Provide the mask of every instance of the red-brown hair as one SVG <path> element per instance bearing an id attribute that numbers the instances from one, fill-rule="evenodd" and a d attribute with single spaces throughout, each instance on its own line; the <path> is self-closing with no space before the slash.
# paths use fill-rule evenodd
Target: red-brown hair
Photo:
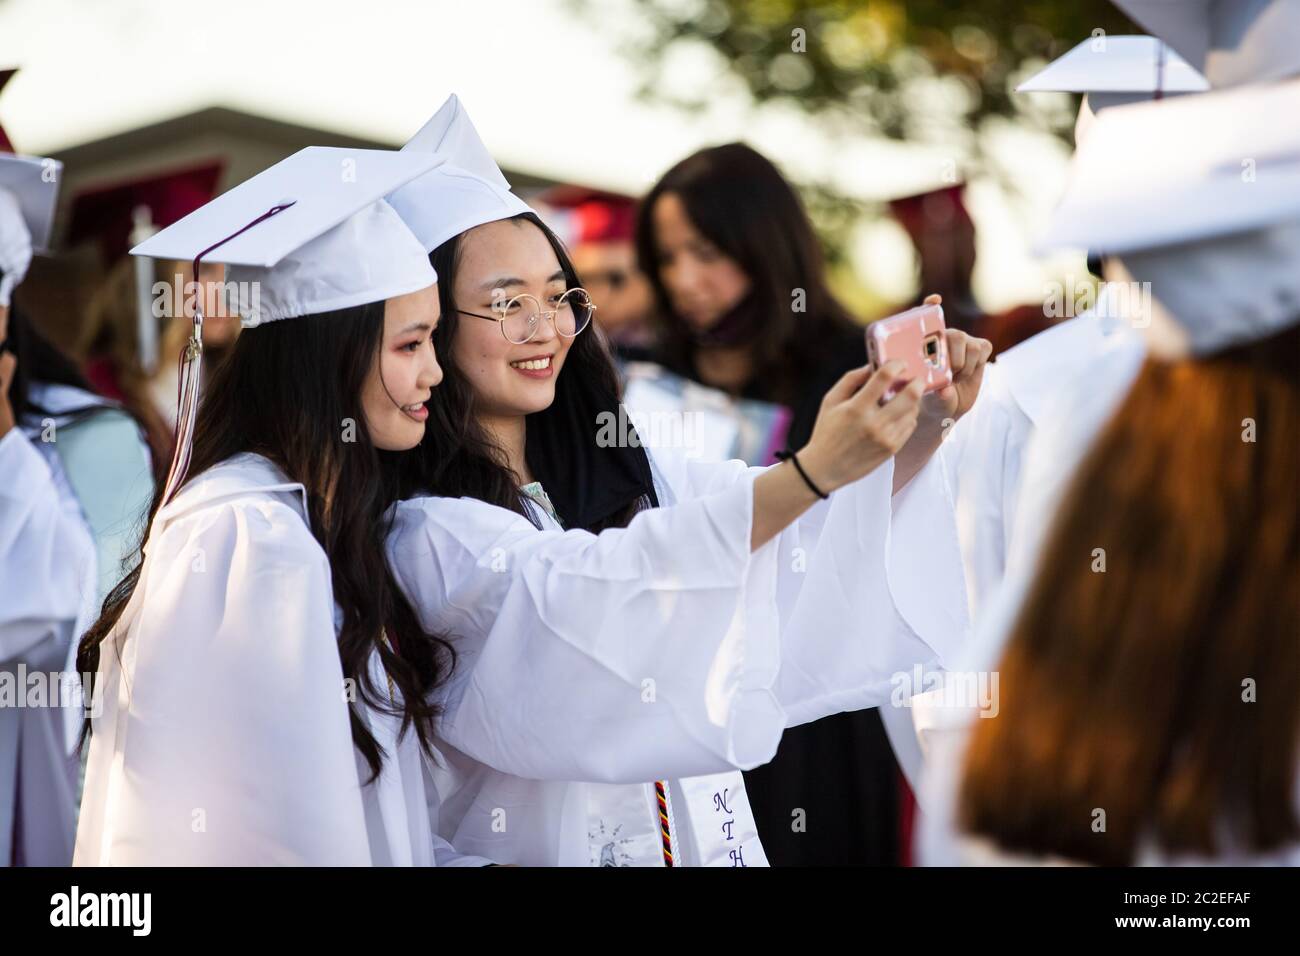
<path id="1" fill-rule="evenodd" d="M 1295 802 L 1300 756 L 1300 343 L 1300 327 L 1200 361 L 1147 362 L 1123 405 L 1085 459 L 1048 538 L 1038 574 L 1000 664 L 1000 715 L 976 723 L 966 764 L 959 815 L 963 827 L 1010 850 L 1116 865 L 1129 864 L 1146 844 L 1166 853 L 1268 852 L 1300 838 Z M 1101 548 L 1105 573 L 1093 569 Z M 1105 831 L 1093 829 L 1103 809 Z"/>

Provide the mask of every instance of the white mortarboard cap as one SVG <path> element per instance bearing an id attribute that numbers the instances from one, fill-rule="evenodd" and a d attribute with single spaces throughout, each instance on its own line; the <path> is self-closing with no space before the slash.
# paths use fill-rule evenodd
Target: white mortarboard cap
<path id="1" fill-rule="evenodd" d="M 1199 92 L 1209 89 L 1209 83 L 1175 51 L 1153 36 L 1103 36 L 1085 40 L 1018 86 L 1017 92 L 1051 91 L 1087 94 L 1095 111 L 1108 106 L 1150 99 L 1158 89 L 1165 94 Z"/>
<path id="2" fill-rule="evenodd" d="M 1150 100 L 1159 92 L 1161 96 L 1206 91 L 1210 84 L 1161 39 L 1147 36 L 1098 36 L 1084 41 L 1017 87 L 1017 92 L 1050 91 L 1084 93 L 1075 129 L 1075 145 L 1082 142 L 1097 112 L 1107 108 Z"/>
<path id="3" fill-rule="evenodd" d="M 1277 79 L 1300 74 L 1300 0 L 1114 0 L 1115 5 L 1133 20 L 1172 46 L 1216 88 Z"/>
<path id="4" fill-rule="evenodd" d="M 380 150 L 308 147 L 221 195 L 132 249 L 134 255 L 189 261 L 202 253 L 204 261 L 228 264 L 227 284 L 236 288 L 252 288 L 252 296 L 241 293 L 237 308 L 245 326 L 376 302 L 425 288 L 437 281 L 420 243 L 381 197 L 435 167 L 443 160 L 435 155 Z M 257 218 L 278 207 L 282 210 L 250 226 Z"/>
<path id="5" fill-rule="evenodd" d="M 433 285 L 438 278 L 423 248 L 390 205 L 380 198 L 285 256 L 272 267 L 231 265 L 226 276 L 229 287 L 239 295 L 235 308 L 244 327 L 254 327 L 265 322 L 333 311 L 404 295 Z"/>
<path id="6" fill-rule="evenodd" d="M 502 189 L 510 190 L 511 186 L 486 147 L 457 96 L 452 94 L 416 134 L 401 149 L 405 151 L 436 152 L 441 154 L 448 162 Z"/>
<path id="7" fill-rule="evenodd" d="M 9 305 L 12 291 L 24 278 L 33 253 L 45 251 L 48 247 L 61 175 L 62 165 L 58 160 L 0 153 L 0 273 L 0 307 Z"/>
<path id="8" fill-rule="evenodd" d="M 530 207 L 510 190 L 509 184 L 486 148 L 457 97 L 453 94 L 402 149 L 402 153 L 434 153 L 445 160 L 444 164 L 404 186 L 389 196 L 388 200 L 415 234 L 428 253 L 449 239 L 477 226 L 533 211 Z"/>
<path id="9" fill-rule="evenodd" d="M 236 307 L 245 326 L 326 312 L 379 301 L 425 289 L 436 282 L 436 275 L 421 244 L 381 197 L 443 161 L 433 154 L 309 146 L 216 198 L 130 250 L 134 255 L 193 262 L 198 259 L 229 265 L 225 282 L 238 292 Z M 162 500 L 167 503 L 183 483 L 188 471 L 201 384 L 201 315 L 196 312 L 194 333 L 182 363 L 175 449 Z"/>
<path id="10" fill-rule="evenodd" d="M 12 192 L 16 198 L 31 237 L 32 249 L 38 253 L 48 251 L 63 163 L 55 159 L 0 153 L 0 188 Z"/>
<path id="11" fill-rule="evenodd" d="M 1153 295 L 1187 329 L 1193 350 L 1202 353 L 1267 334 L 1300 319 L 1300 125 L 1284 119 L 1300 115 L 1299 79 L 1107 110 L 1099 116 L 1073 159 L 1065 196 L 1036 247 L 1040 253 L 1070 246 L 1119 256 L 1138 282 L 1151 282 Z"/>
<path id="12" fill-rule="evenodd" d="M 1041 251 L 1069 247 L 1115 252 L 1182 242 L 1253 229 L 1300 217 L 1300 124 L 1287 120 L 1300 115 L 1300 80 L 1137 104 L 1108 110 L 1098 116 L 1086 141 L 1080 145 L 1071 164 L 1066 191 L 1037 247 Z"/>

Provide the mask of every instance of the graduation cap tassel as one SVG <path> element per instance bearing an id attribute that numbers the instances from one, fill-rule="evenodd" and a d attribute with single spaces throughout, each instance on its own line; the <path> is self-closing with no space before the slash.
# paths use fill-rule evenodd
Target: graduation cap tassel
<path id="1" fill-rule="evenodd" d="M 178 383 L 178 407 L 173 458 L 164 488 L 162 504 L 167 504 L 185 480 L 192 455 L 192 443 L 201 390 L 202 355 L 203 293 L 199 278 L 201 259 L 251 228 L 292 206 L 295 202 L 291 201 L 273 207 L 235 232 L 200 252 L 193 261 L 195 296 L 193 332 L 179 358 Z"/>
<path id="2" fill-rule="evenodd" d="M 169 470 L 163 498 L 163 504 L 169 501 L 186 476 L 192 451 L 193 430 L 197 412 L 201 380 L 202 356 L 202 306 L 196 301 L 193 331 L 179 356 L 177 419 L 173 460 Z"/>

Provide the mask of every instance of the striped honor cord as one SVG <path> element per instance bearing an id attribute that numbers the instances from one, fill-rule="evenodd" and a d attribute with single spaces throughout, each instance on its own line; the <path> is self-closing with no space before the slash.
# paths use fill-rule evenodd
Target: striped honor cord
<path id="1" fill-rule="evenodd" d="M 662 851 L 666 867 L 674 867 L 674 860 L 672 836 L 667 795 L 667 786 L 665 781 L 656 781 L 655 786 L 662 844 Z"/>

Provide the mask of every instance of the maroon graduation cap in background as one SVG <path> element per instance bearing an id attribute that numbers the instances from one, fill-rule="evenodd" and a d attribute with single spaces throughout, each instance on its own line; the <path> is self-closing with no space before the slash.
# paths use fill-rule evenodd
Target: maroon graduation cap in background
<path id="1" fill-rule="evenodd" d="M 628 241 L 634 238 L 636 212 L 639 200 L 630 196 L 574 185 L 559 185 L 544 191 L 535 198 L 553 211 L 552 220 L 565 241 L 571 244 Z"/>
<path id="2" fill-rule="evenodd" d="M 97 240 L 103 265 L 107 268 L 125 257 L 129 249 L 156 231 L 171 225 L 210 201 L 215 195 L 224 167 L 224 161 L 209 161 L 199 165 L 152 174 L 145 177 L 84 190 L 73 197 L 67 243 L 73 245 L 92 240 Z M 139 359 L 140 367 L 151 374 L 159 362 L 159 327 L 153 312 L 153 263 L 141 256 L 134 262 Z"/>
<path id="3" fill-rule="evenodd" d="M 0 124 L 0 152 L 16 153 L 17 152 L 2 126 Z M 7 84 L 18 71 L 16 67 L 0 70 L 0 93 L 2 93 L 4 88 Z"/>
<path id="4" fill-rule="evenodd" d="M 932 232 L 946 232 L 958 224 L 971 226 L 971 219 L 964 200 L 965 183 L 957 183 L 914 195 L 892 199 L 888 204 L 891 213 L 907 232 L 914 242 Z"/>
<path id="5" fill-rule="evenodd" d="M 71 245 L 92 239 L 98 240 L 104 264 L 109 264 L 124 256 L 131 247 L 143 239 L 133 235 L 142 223 L 153 230 L 166 228 L 214 198 L 225 163 L 217 160 L 186 168 L 172 170 L 129 181 L 84 190 L 73 198 L 67 242 Z"/>

